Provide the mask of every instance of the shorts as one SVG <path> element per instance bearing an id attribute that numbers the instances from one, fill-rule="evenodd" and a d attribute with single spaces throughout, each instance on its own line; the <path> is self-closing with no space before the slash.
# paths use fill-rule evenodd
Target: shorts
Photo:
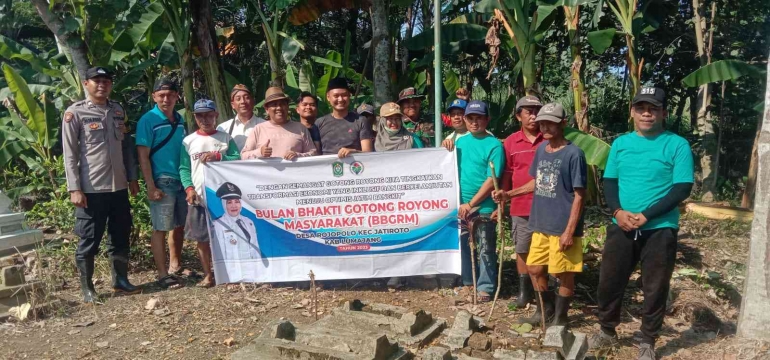
<path id="1" fill-rule="evenodd" d="M 518 254 L 525 254 L 529 252 L 532 240 L 533 230 L 528 225 L 528 217 L 511 216 L 511 239 L 513 239 L 515 246 L 515 252 Z"/>
<path id="2" fill-rule="evenodd" d="M 155 231 L 170 231 L 176 228 L 184 226 L 187 214 L 187 209 L 186 194 L 182 186 L 181 181 L 173 178 L 166 177 L 162 177 L 155 180 L 156 187 L 165 194 L 159 201 L 149 201 L 152 225 Z"/>
<path id="3" fill-rule="evenodd" d="M 583 266 L 582 237 L 573 237 L 573 245 L 563 252 L 559 251 L 559 242 L 560 236 L 549 235 L 539 232 L 533 232 L 531 245 L 527 259 L 527 265 L 547 265 L 549 274 L 557 274 L 567 272 L 582 272 Z"/>
<path id="4" fill-rule="evenodd" d="M 205 207 L 201 205 L 188 205 L 187 215 L 185 225 L 185 239 L 192 240 L 201 243 L 205 243 L 209 242 L 208 219 L 207 213 Z"/>

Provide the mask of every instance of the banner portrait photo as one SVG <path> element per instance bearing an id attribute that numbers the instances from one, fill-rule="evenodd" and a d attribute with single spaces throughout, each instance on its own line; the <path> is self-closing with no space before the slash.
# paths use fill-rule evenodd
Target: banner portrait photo
<path id="1" fill-rule="evenodd" d="M 272 159 L 209 163 L 205 168 L 205 199 L 208 211 L 214 269 L 218 283 L 306 281 L 311 269 L 318 280 L 370 278 L 436 274 L 461 274 L 458 218 L 459 194 L 456 153 L 441 148 L 357 154 L 341 159 L 335 156 L 306 157 L 291 161 Z"/>

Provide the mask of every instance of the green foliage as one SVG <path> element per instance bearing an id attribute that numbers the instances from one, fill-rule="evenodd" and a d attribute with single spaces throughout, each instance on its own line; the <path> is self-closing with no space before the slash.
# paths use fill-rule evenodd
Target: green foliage
<path id="1" fill-rule="evenodd" d="M 610 145 L 600 139 L 570 127 L 565 127 L 565 138 L 566 138 L 580 148 L 585 153 L 587 165 L 591 165 L 596 166 L 603 170 L 606 165 L 610 150 Z"/>
<path id="2" fill-rule="evenodd" d="M 760 68 L 738 60 L 720 60 L 704 66 L 685 77 L 681 82 L 688 87 L 697 87 L 704 84 L 725 81 L 735 80 L 745 75 L 751 76 L 757 78 L 762 78 L 764 75 L 764 70 Z"/>

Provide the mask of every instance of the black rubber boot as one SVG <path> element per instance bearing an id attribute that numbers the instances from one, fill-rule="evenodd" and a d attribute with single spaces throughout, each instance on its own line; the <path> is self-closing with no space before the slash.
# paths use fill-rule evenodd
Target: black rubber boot
<path id="1" fill-rule="evenodd" d="M 568 316 L 568 312 L 570 305 L 571 297 L 566 297 L 556 294 L 555 293 L 556 298 L 555 303 L 555 307 L 554 318 L 550 325 L 551 326 L 565 326 L 569 323 Z"/>
<path id="2" fill-rule="evenodd" d="M 111 257 L 110 259 L 112 271 L 113 289 L 116 292 L 131 294 L 135 294 L 141 292 L 141 289 L 131 284 L 128 279 L 128 260 L 120 257 Z"/>
<path id="3" fill-rule="evenodd" d="M 519 275 L 519 294 L 516 301 L 514 303 L 517 308 L 523 308 L 534 299 L 534 291 L 531 279 L 529 275 Z"/>
<path id="4" fill-rule="evenodd" d="M 523 317 L 517 320 L 518 323 L 526 323 L 530 324 L 534 326 L 540 325 L 542 318 L 542 312 L 544 308 L 545 314 L 545 319 L 546 323 L 550 322 L 553 318 L 554 314 L 554 293 L 549 291 L 543 292 L 538 292 L 542 297 L 543 301 L 541 305 L 538 295 L 535 295 L 535 300 L 538 304 L 536 312 L 530 317 Z"/>
<path id="5" fill-rule="evenodd" d="M 98 295 L 94 288 L 92 280 L 94 269 L 94 258 L 88 259 L 76 259 L 76 267 L 78 268 L 80 275 L 80 284 L 84 303 L 94 303 L 98 302 Z"/>

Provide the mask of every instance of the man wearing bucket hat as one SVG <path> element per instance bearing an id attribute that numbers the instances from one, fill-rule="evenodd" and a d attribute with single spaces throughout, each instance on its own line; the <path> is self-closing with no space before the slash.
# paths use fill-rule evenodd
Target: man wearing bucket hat
<path id="1" fill-rule="evenodd" d="M 535 119 L 545 140 L 537 149 L 528 174 L 535 179 L 535 186 L 528 226 L 533 232 L 527 262 L 528 269 L 535 290 L 540 293 L 537 297 L 538 307 L 534 317 L 519 319 L 523 323 L 540 324 L 542 312 L 551 325 L 567 325 L 569 304 L 574 291 L 574 275 L 582 271 L 583 264 L 582 260 L 583 210 L 586 185 L 587 168 L 584 154 L 582 150 L 563 137 L 567 119 L 563 107 L 557 103 L 543 105 Z M 548 291 L 548 273 L 560 279 L 560 286 L 556 294 Z"/>
<path id="2" fill-rule="evenodd" d="M 216 130 L 215 126 L 219 115 L 214 102 L 207 99 L 201 99 L 194 104 L 194 117 L 199 128 L 200 129 L 184 138 L 179 170 L 181 181 L 185 189 L 188 208 L 185 226 L 185 238 L 196 242 L 200 261 L 203 269 L 204 277 L 196 286 L 206 288 L 216 285 L 211 270 L 211 251 L 208 227 L 208 217 L 205 206 L 202 201 L 204 197 L 204 164 L 209 162 L 239 160 L 240 156 L 236 143 L 226 132 Z"/>
<path id="3" fill-rule="evenodd" d="M 461 203 L 457 214 L 462 221 L 469 221 L 478 214 L 481 219 L 475 220 L 477 225 L 473 227 L 474 237 L 477 243 L 479 262 L 477 277 L 478 301 L 488 302 L 495 291 L 497 275 L 496 237 L 495 222 L 490 218 L 496 206 L 490 195 L 493 189 L 493 177 L 500 178 L 504 165 L 504 150 L 499 140 L 485 131 L 490 121 L 486 103 L 474 100 L 467 104 L 464 116 L 466 126 L 471 135 L 461 137 L 456 143 L 456 150 L 458 154 L 458 167 Z M 461 242 L 462 282 L 464 286 L 473 286 L 472 267 L 468 232 L 463 232 Z M 495 173 L 491 173 L 490 162 L 494 164 Z"/>
<path id="4" fill-rule="evenodd" d="M 320 118 L 316 122 L 320 132 L 323 155 L 335 154 L 342 158 L 357 152 L 373 152 L 373 138 L 371 126 L 366 126 L 366 120 L 355 112 L 349 111 L 350 99 L 351 95 L 346 78 L 335 78 L 329 81 L 326 94 L 326 98 L 332 108 L 332 112 Z"/>
<path id="5" fill-rule="evenodd" d="M 526 264 L 533 232 L 528 225 L 534 189 L 534 178 L 528 174 L 537 148 L 544 140 L 539 129 L 539 125 L 535 120 L 538 112 L 542 105 L 539 99 L 534 96 L 525 96 L 517 101 L 515 113 L 516 119 L 521 123 L 521 129 L 517 132 L 512 134 L 503 142 L 506 156 L 506 167 L 503 175 L 501 190 L 492 192 L 496 202 L 503 201 L 510 199 L 511 237 L 515 243 L 516 263 L 519 276 L 519 295 L 513 304 L 518 308 L 524 308 L 534 297 L 532 284 Z"/>
<path id="6" fill-rule="evenodd" d="M 254 110 L 255 100 L 250 90 L 244 84 L 236 84 L 230 92 L 231 105 L 236 114 L 234 118 L 224 122 L 217 127 L 217 131 L 222 131 L 228 133 L 234 140 L 240 150 L 242 150 L 245 144 L 249 133 L 259 124 L 266 121 L 262 118 L 255 115 Z"/>
<path id="7" fill-rule="evenodd" d="M 409 87 L 404 89 L 399 93 L 397 103 L 401 108 L 403 113 L 406 117 L 404 125 L 407 129 L 423 139 L 423 142 L 432 146 L 433 129 L 431 121 L 424 121 L 421 109 L 422 100 L 426 97 L 418 93 L 414 87 Z M 430 118 L 430 116 L 425 117 Z"/>
<path id="8" fill-rule="evenodd" d="M 604 186 L 606 201 L 613 214 L 613 224 L 607 230 L 607 237 L 603 252 L 598 289 L 598 317 L 602 329 L 588 341 L 593 349 L 617 344 L 616 326 L 620 324 L 620 314 L 624 292 L 630 276 L 640 262 L 644 297 L 641 330 L 642 334 L 638 360 L 655 360 L 654 345 L 663 324 L 670 282 L 676 259 L 679 214 L 678 205 L 689 196 L 694 180 L 694 163 L 690 146 L 684 138 L 665 130 L 663 122 L 667 116 L 665 91 L 661 88 L 643 87 L 633 99 L 631 113 L 636 131 L 621 135 L 613 142 L 604 174 Z"/>
<path id="9" fill-rule="evenodd" d="M 293 160 L 299 157 L 314 156 L 316 150 L 309 132 L 305 126 L 298 122 L 291 121 L 289 117 L 289 99 L 280 87 L 271 87 L 266 91 L 264 105 L 269 121 L 258 125 L 254 129 L 249 135 L 246 143 L 241 153 L 243 159 L 278 157 L 288 160 Z"/>
<path id="10" fill-rule="evenodd" d="M 92 280 L 94 272 L 94 259 L 99 251 L 99 246 L 106 229 L 110 236 L 107 248 L 109 254 L 112 276 L 112 284 L 114 292 L 135 293 L 141 291 L 128 281 L 129 254 L 129 235 L 132 225 L 128 194 L 135 196 L 138 192 L 136 160 L 131 136 L 126 134 L 126 115 L 120 104 L 109 99 L 113 82 L 111 71 L 102 67 L 94 67 L 87 70 L 83 85 L 88 99 L 76 102 L 66 109 L 62 123 L 62 143 L 65 172 L 70 199 L 75 207 L 74 215 L 75 221 L 74 232 L 80 238 L 75 256 L 84 303 L 99 302 Z"/>
<path id="11" fill-rule="evenodd" d="M 178 87 L 171 79 L 159 79 L 154 86 L 152 96 L 156 104 L 154 108 L 142 116 L 137 126 L 136 140 L 140 166 L 146 183 L 152 223 L 154 232 L 151 237 L 151 248 L 158 273 L 159 285 L 163 288 L 177 288 L 182 285 L 173 276 L 182 273 L 181 256 L 187 210 L 186 195 L 179 176 L 179 162 L 183 140 L 186 134 L 183 118 L 174 109 L 179 97 Z M 167 270 L 166 264 L 166 252 L 164 242 L 169 231 L 172 234 L 168 240 L 170 261 Z"/>

